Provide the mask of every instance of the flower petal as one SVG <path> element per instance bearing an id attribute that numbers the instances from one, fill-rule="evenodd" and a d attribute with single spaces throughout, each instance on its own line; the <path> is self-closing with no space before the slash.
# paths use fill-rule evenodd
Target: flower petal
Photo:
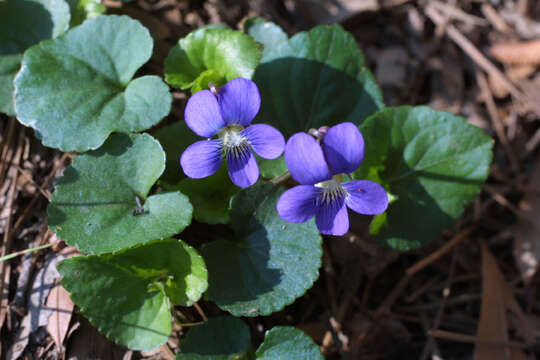
<path id="1" fill-rule="evenodd" d="M 265 159 L 276 159 L 283 153 L 285 146 L 285 141 L 283 135 L 276 129 L 270 125 L 262 124 L 253 124 L 242 131 L 242 135 L 246 137 L 255 152 L 261 157 Z"/>
<path id="2" fill-rule="evenodd" d="M 353 173 L 360 165 L 364 156 L 364 139 L 357 126 L 350 122 L 346 122 L 334 126 L 329 129 L 323 139 L 323 150 L 332 175 L 344 173 Z"/>
<path id="3" fill-rule="evenodd" d="M 292 177 L 301 184 L 306 185 L 312 185 L 331 178 L 331 176 L 322 151 L 321 147 L 313 137 L 305 133 L 297 133 L 288 140 L 285 150 L 285 161 Z"/>
<path id="4" fill-rule="evenodd" d="M 252 151 L 247 147 L 239 151 L 237 155 L 232 152 L 230 152 L 226 155 L 229 175 L 233 183 L 238 186 L 244 188 L 248 187 L 256 183 L 259 177 L 259 169 Z"/>
<path id="5" fill-rule="evenodd" d="M 182 169 L 187 176 L 191 178 L 202 178 L 210 176 L 217 172 L 221 164 L 222 158 L 221 140 L 203 140 L 194 143 L 186 148 L 181 157 L 180 162 Z"/>
<path id="6" fill-rule="evenodd" d="M 340 236 L 344 235 L 349 230 L 349 220 L 346 206 L 343 197 L 330 202 L 320 203 L 318 206 L 316 216 L 316 223 L 319 230 L 322 234 Z"/>
<path id="7" fill-rule="evenodd" d="M 312 218 L 316 212 L 316 206 L 317 188 L 311 185 L 298 185 L 284 192 L 279 199 L 277 206 L 277 210 L 280 217 L 286 221 L 294 223 L 302 223 Z"/>
<path id="8" fill-rule="evenodd" d="M 348 194 L 346 198 L 346 205 L 354 211 L 361 214 L 368 215 L 375 215 L 383 212 L 387 209 L 388 203 L 388 197 L 384 188 L 380 185 L 372 181 L 366 180 L 360 180 L 343 183 L 342 186 L 347 190 Z"/>
<path id="9" fill-rule="evenodd" d="M 222 117 L 219 105 L 215 95 L 210 90 L 202 90 L 192 95 L 189 99 L 186 106 L 184 115 L 185 117 L 185 121 L 189 128 L 199 136 L 209 138 L 215 136 L 219 130 L 226 126 L 226 124 Z"/>
<path id="10" fill-rule="evenodd" d="M 260 108 L 261 98 L 257 86 L 253 81 L 242 78 L 236 78 L 225 84 L 219 91 L 218 96 L 218 100 L 222 116 L 225 122 L 229 125 L 237 124 L 238 125 L 246 126 L 250 124 L 257 114 Z"/>

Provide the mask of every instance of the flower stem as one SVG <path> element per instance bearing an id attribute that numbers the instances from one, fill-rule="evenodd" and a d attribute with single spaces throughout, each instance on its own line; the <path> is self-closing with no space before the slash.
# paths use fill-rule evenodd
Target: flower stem
<path id="1" fill-rule="evenodd" d="M 40 246 L 20 251 L 15 252 L 4 256 L 0 257 L 0 263 L 7 260 L 29 253 L 37 251 L 51 247 L 57 244 L 58 243 L 51 243 Z"/>
<path id="2" fill-rule="evenodd" d="M 280 184 L 286 181 L 290 178 L 290 172 L 288 171 L 270 180 L 271 183 L 276 184 Z"/>

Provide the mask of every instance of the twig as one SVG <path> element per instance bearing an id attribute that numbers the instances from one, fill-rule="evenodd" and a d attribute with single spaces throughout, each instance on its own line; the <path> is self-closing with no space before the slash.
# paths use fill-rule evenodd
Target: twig
<path id="1" fill-rule="evenodd" d="M 488 21 L 482 18 L 469 14 L 462 10 L 452 5 L 435 0 L 431 0 L 429 4 L 450 17 L 471 25 L 475 25 L 484 26 L 488 25 Z"/>
<path id="2" fill-rule="evenodd" d="M 495 129 L 497 136 L 504 147 L 513 172 L 518 175 L 519 169 L 518 160 L 508 140 L 504 131 L 504 125 L 500 117 L 494 100 L 485 77 L 483 73 L 477 70 L 476 75 L 478 84 L 481 90 L 486 107 L 490 116 L 490 119 Z"/>
<path id="3" fill-rule="evenodd" d="M 487 19 L 493 26 L 498 31 L 503 33 L 507 33 L 511 30 L 509 26 L 501 17 L 493 7 L 488 3 L 483 3 L 481 7 L 482 12 Z"/>
<path id="4" fill-rule="evenodd" d="M 286 172 L 270 180 L 271 183 L 276 184 L 280 184 L 288 180 L 291 176 L 289 171 Z"/>
<path id="5" fill-rule="evenodd" d="M 425 13 L 436 25 L 445 26 L 445 30 L 448 36 L 479 66 L 493 77 L 501 82 L 515 98 L 523 102 L 526 102 L 526 96 L 515 86 L 506 77 L 498 68 L 494 65 L 476 48 L 474 44 L 467 39 L 457 28 L 450 24 L 445 24 L 444 18 L 441 15 L 433 6 L 428 5 L 425 9 Z"/>
<path id="6" fill-rule="evenodd" d="M 40 188 L 44 191 L 53 179 L 55 174 L 58 170 L 64 163 L 67 158 L 70 157 L 70 153 L 64 153 L 61 158 L 48 175 L 44 182 Z M 28 216 L 35 205 L 39 198 L 38 194 L 36 193 L 28 205 L 24 210 L 22 215 L 18 218 L 14 226 L 12 231 L 15 232 L 20 226 L 27 216 Z"/>
<path id="7" fill-rule="evenodd" d="M 480 344 L 484 344 L 496 346 L 517 348 L 522 349 L 527 349 L 531 347 L 525 343 L 513 342 L 515 341 L 502 342 L 486 339 L 482 339 L 475 336 L 456 333 L 448 331 L 442 330 L 432 330 L 427 333 L 433 337 L 454 341 L 467 343 Z"/>
<path id="8" fill-rule="evenodd" d="M 197 302 L 196 302 L 192 305 L 194 306 L 196 310 L 204 321 L 208 321 L 208 319 L 201 307 L 199 306 Z"/>

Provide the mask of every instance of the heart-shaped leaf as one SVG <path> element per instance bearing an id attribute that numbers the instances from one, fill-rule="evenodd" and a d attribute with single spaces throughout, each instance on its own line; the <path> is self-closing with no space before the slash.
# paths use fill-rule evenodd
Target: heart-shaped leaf
<path id="1" fill-rule="evenodd" d="M 364 66 L 364 59 L 353 36 L 337 25 L 330 26 L 320 25 L 307 32 L 300 32 L 287 41 L 268 49 L 256 71 L 254 79 L 258 86 L 261 94 L 261 109 L 256 121 L 274 125 L 287 137 L 297 132 L 306 131 L 311 128 L 318 128 L 325 125 L 330 126 L 347 121 L 359 124 L 367 117 L 383 107 L 382 95 L 371 74 Z"/>
<path id="2" fill-rule="evenodd" d="M 318 272 L 321 265 L 321 244 L 322 240 L 313 220 L 300 224 L 287 223 L 278 216 L 276 209 L 276 205 L 283 188 L 276 185 L 259 183 L 259 184 L 243 190 L 233 197 L 231 214 L 232 226 L 235 232 L 235 240 L 219 240 L 205 245 L 201 252 L 207 263 L 209 271 L 209 290 L 207 294 L 208 299 L 215 301 L 218 306 L 236 316 L 251 316 L 266 315 L 279 310 L 291 303 L 313 285 L 318 276 Z"/>
<path id="3" fill-rule="evenodd" d="M 243 27 L 244 31 L 264 46 L 262 60 L 276 47 L 282 43 L 287 42 L 288 38 L 287 34 L 278 25 L 259 17 L 251 17 L 245 21 Z"/>
<path id="4" fill-rule="evenodd" d="M 14 115 L 13 100 L 13 80 L 20 67 L 23 52 L 29 47 L 43 40 L 55 37 L 68 29 L 70 18 L 69 8 L 65 0 L 6 0 L 0 2 L 0 111 L 10 115 Z"/>
<path id="5" fill-rule="evenodd" d="M 228 316 L 222 316 L 209 319 L 207 322 L 190 330 L 180 344 L 180 348 L 181 352 L 176 356 L 176 360 L 228 360 L 233 359 L 237 360 L 246 359 L 250 346 L 250 333 L 249 329 L 242 320 Z"/>
<path id="6" fill-rule="evenodd" d="M 151 57 L 153 42 L 148 31 L 137 21 L 125 16 L 101 16 L 87 21 L 55 39 L 44 41 L 26 51 L 23 60 L 23 68 L 15 79 L 15 111 L 20 122 L 35 129 L 45 145 L 67 151 L 86 151 L 101 146 L 111 132 L 133 132 L 145 130 L 158 122 L 169 113 L 172 99 L 167 86 L 156 76 L 145 76 L 132 80 L 133 75 Z"/>
<path id="7" fill-rule="evenodd" d="M 318 347 L 310 337 L 300 330 L 289 326 L 280 326 L 270 329 L 265 335 L 264 341 L 256 351 L 256 360 L 279 360 L 284 359 L 307 360 L 322 360 L 324 359 Z"/>
<path id="8" fill-rule="evenodd" d="M 492 154 L 493 141 L 478 128 L 468 124 L 465 119 L 446 112 L 436 111 L 423 106 L 415 107 L 404 107 L 387 108 L 369 118 L 360 127 L 366 142 L 364 160 L 360 168 L 354 175 L 357 179 L 371 179 L 382 183 L 397 199 L 390 204 L 388 210 L 375 218 L 371 226 L 371 233 L 390 246 L 402 250 L 416 248 L 438 236 L 444 228 L 448 227 L 463 213 L 464 209 L 479 192 L 488 175 Z"/>
<path id="9" fill-rule="evenodd" d="M 160 193 L 146 198 L 150 189 L 164 170 L 165 156 L 160 144 L 148 134 L 114 134 L 100 149 L 80 155 L 74 159 L 73 164 L 65 170 L 63 177 L 59 180 L 48 209 L 49 215 L 48 223 L 51 230 L 56 232 L 60 238 L 83 252 L 92 253 L 103 253 L 115 251 L 152 240 L 168 237 L 178 233 L 190 224 L 193 209 L 187 198 L 179 192 Z M 137 201 L 144 203 L 139 209 Z"/>
<path id="10" fill-rule="evenodd" d="M 171 85 L 183 89 L 192 89 L 192 92 L 208 88 L 208 81 L 212 81 L 218 85 L 222 85 L 228 81 L 238 77 L 251 79 L 261 57 L 260 45 L 251 37 L 241 32 L 221 27 L 212 26 L 195 30 L 179 41 L 177 45 L 173 47 L 165 61 L 165 79 Z"/>
<path id="11" fill-rule="evenodd" d="M 94 325 L 109 338 L 132 349 L 150 350 L 166 342 L 171 332 L 171 323 L 170 304 L 188 306 L 199 299 L 207 287 L 207 273 L 203 259 L 195 250 L 180 240 L 168 239 L 132 248 L 113 254 L 83 256 L 66 259 L 57 266 L 62 278 L 62 284 L 71 294 L 71 298 Z"/>

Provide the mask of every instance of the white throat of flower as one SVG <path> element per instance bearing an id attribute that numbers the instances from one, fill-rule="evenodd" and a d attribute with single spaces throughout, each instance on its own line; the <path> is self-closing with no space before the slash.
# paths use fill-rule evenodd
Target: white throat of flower
<path id="1" fill-rule="evenodd" d="M 226 156 L 231 155 L 235 157 L 239 157 L 244 155 L 249 148 L 249 143 L 246 137 L 241 134 L 241 132 L 244 128 L 239 125 L 230 125 L 220 130 L 218 134 L 218 138 L 222 140 L 222 147 L 224 151 Z"/>
<path id="2" fill-rule="evenodd" d="M 347 190 L 340 184 L 342 179 L 341 175 L 335 175 L 332 179 L 315 184 L 315 188 L 316 187 L 321 189 L 320 195 L 317 200 L 324 204 L 328 204 L 333 203 L 337 200 L 347 198 L 348 194 Z"/>

